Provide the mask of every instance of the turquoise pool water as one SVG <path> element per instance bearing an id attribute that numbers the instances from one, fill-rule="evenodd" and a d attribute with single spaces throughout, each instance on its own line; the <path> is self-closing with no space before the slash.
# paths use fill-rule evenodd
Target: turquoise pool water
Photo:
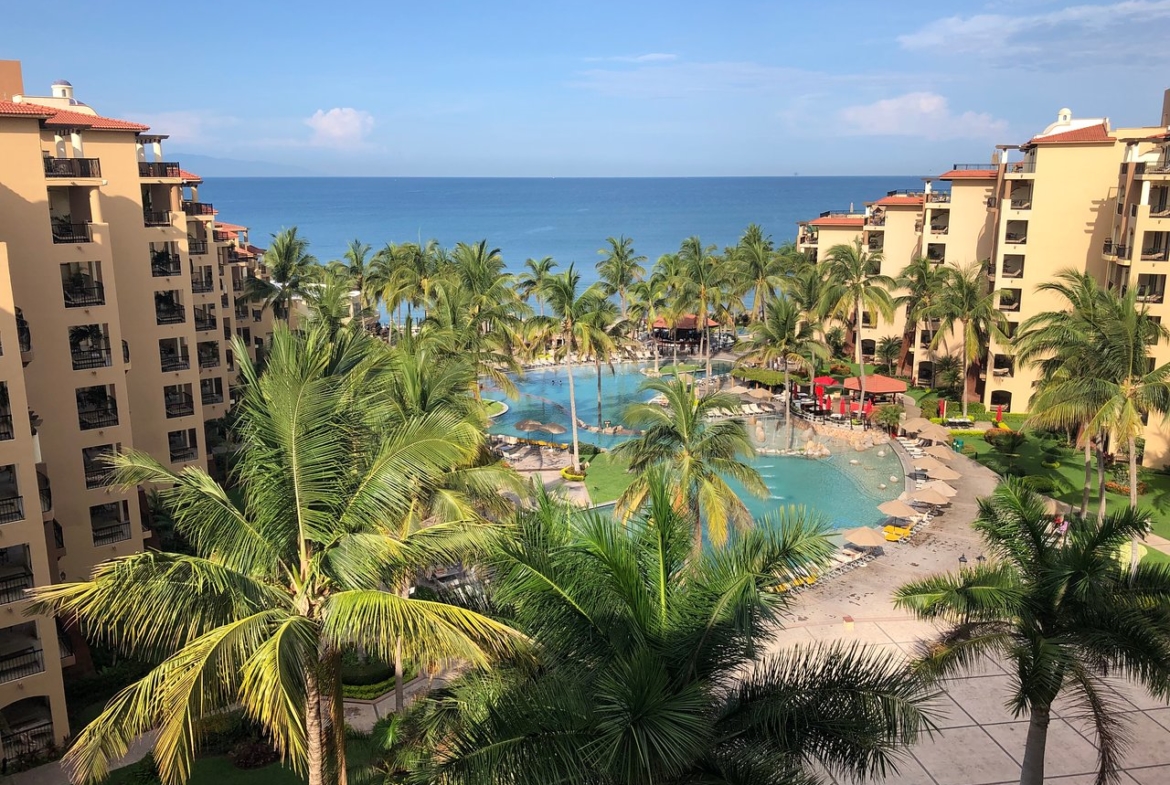
<path id="1" fill-rule="evenodd" d="M 833 455 L 822 460 L 759 454 L 754 464 L 769 487 L 768 498 L 760 499 L 741 491 L 740 496 L 756 518 L 790 505 L 800 505 L 818 512 L 838 528 L 873 525 L 886 519 L 875 507 L 898 496 L 905 487 L 900 461 L 891 449 L 856 452 L 841 442 L 828 442 Z M 523 433 L 514 426 L 525 418 L 570 426 L 567 377 L 564 368 L 531 370 L 517 384 L 520 394 L 517 400 L 507 400 L 510 410 L 496 419 L 489 432 L 568 443 L 572 434 Z M 613 373 L 603 367 L 600 421 L 617 425 L 625 408 L 631 403 L 649 400 L 654 394 L 638 388 L 647 377 L 640 370 L 653 365 L 624 364 L 616 366 Z M 579 419 L 592 423 L 599 421 L 596 372 L 590 367 L 573 368 Z M 758 444 L 771 447 L 783 446 L 786 431 L 777 418 L 762 418 L 749 422 L 749 432 Z M 624 438 L 581 430 L 579 438 L 610 449 Z M 809 432 L 797 430 L 796 442 L 800 444 L 809 438 Z M 488 390 L 485 396 L 504 400 L 500 393 Z"/>

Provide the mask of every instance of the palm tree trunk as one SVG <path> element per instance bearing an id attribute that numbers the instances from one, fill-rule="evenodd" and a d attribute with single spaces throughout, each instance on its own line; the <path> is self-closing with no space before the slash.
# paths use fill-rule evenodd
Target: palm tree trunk
<path id="1" fill-rule="evenodd" d="M 756 312 L 757 320 L 763 321 L 765 317 L 765 311 L 763 295 L 763 281 L 757 281 L 755 294 L 754 297 L 754 309 Z"/>
<path id="2" fill-rule="evenodd" d="M 864 362 L 862 352 L 861 326 L 862 320 L 862 301 L 859 295 L 855 301 L 855 321 L 856 355 L 859 371 L 859 408 L 864 409 L 865 395 L 866 390 Z M 852 419 L 852 414 L 850 411 L 850 422 Z"/>
<path id="3" fill-rule="evenodd" d="M 404 679 L 403 646 L 403 638 L 399 635 L 395 642 L 394 666 L 395 680 L 395 712 L 400 715 L 405 712 Z M 403 599 L 409 599 L 409 585 L 404 581 L 398 588 L 398 596 Z"/>
<path id="4" fill-rule="evenodd" d="M 660 369 L 660 347 L 658 342 L 651 332 L 650 336 L 653 344 L 654 358 L 654 374 L 656 378 L 659 375 Z"/>
<path id="5" fill-rule="evenodd" d="M 702 530 L 701 511 L 697 495 L 690 502 L 691 511 L 693 518 L 693 529 L 692 552 L 696 559 L 700 558 L 702 554 Z"/>
<path id="6" fill-rule="evenodd" d="M 599 353 L 595 359 L 597 382 L 597 425 L 599 429 L 602 427 L 602 372 Z"/>
<path id="7" fill-rule="evenodd" d="M 316 663 L 312 663 L 305 675 L 306 696 L 305 697 L 308 785 L 326 785 L 325 771 L 324 736 L 321 718 L 321 696 Z"/>
<path id="8" fill-rule="evenodd" d="M 964 339 L 963 344 L 963 365 L 960 378 L 961 388 L 961 394 L 962 414 L 964 419 L 967 419 L 968 409 L 968 387 L 967 382 L 969 365 L 968 342 L 966 339 L 967 329 L 967 325 L 964 323 L 963 330 Z"/>
<path id="9" fill-rule="evenodd" d="M 1048 731 L 1050 720 L 1050 711 L 1049 707 L 1034 706 L 1031 713 L 1021 773 L 1020 785 L 1044 785 L 1045 754 Z"/>
<path id="10" fill-rule="evenodd" d="M 1137 469 L 1136 440 L 1134 436 L 1130 435 L 1127 440 L 1129 477 L 1129 505 L 1132 510 L 1137 510 L 1137 487 Z M 1136 577 L 1139 560 L 1139 541 L 1136 534 L 1131 537 L 1130 550 L 1130 561 L 1129 568 L 1131 583 Z"/>
<path id="11" fill-rule="evenodd" d="M 794 433 L 794 425 L 792 409 L 794 399 L 791 388 L 790 379 L 790 375 L 787 360 L 784 361 L 784 386 L 786 398 L 785 405 L 785 415 L 788 427 L 788 431 L 787 450 L 793 449 Z"/>
<path id="12" fill-rule="evenodd" d="M 1098 501 L 1097 520 L 1099 524 L 1103 523 L 1106 513 L 1105 458 L 1105 451 L 1106 447 L 1103 436 L 1099 436 L 1097 440 L 1097 468 L 1098 490 Z"/>
<path id="13" fill-rule="evenodd" d="M 712 378 L 711 347 L 710 332 L 708 324 L 707 309 L 705 301 L 703 304 L 701 317 L 703 330 L 702 334 L 705 339 L 705 375 L 707 382 L 707 390 L 711 391 Z"/>
<path id="14" fill-rule="evenodd" d="M 1087 514 L 1087 511 L 1090 501 L 1093 465 L 1092 454 L 1092 440 L 1086 437 L 1084 448 L 1085 474 L 1085 478 L 1080 511 L 1080 517 L 1084 518 Z"/>
<path id="15" fill-rule="evenodd" d="M 566 336 L 565 357 L 565 365 L 568 377 L 568 383 L 569 387 L 572 442 L 572 465 L 574 472 L 579 473 L 580 469 L 577 406 L 576 406 L 574 381 L 571 362 L 571 345 Z"/>

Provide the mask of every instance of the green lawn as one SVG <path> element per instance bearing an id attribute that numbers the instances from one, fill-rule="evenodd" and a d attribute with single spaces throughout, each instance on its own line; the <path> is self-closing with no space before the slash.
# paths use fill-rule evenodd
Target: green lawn
<path id="1" fill-rule="evenodd" d="M 676 373 L 693 373 L 701 369 L 703 366 L 697 363 L 687 363 L 683 362 L 676 365 L 672 364 L 665 365 L 660 368 L 660 374 L 663 376 L 672 375 Z"/>
<path id="2" fill-rule="evenodd" d="M 499 401 L 493 400 L 485 400 L 484 403 L 486 412 L 489 417 L 494 417 L 504 412 L 506 408 L 505 404 Z"/>
<path id="3" fill-rule="evenodd" d="M 305 780 L 279 764 L 274 764 L 264 768 L 247 770 L 237 769 L 225 755 L 196 759 L 189 781 L 190 785 L 303 785 Z M 135 765 L 113 771 L 106 781 L 109 785 L 139 785 L 143 782 L 135 770 Z"/>
<path id="4" fill-rule="evenodd" d="M 1084 478 L 1083 453 L 1068 453 L 1061 459 L 1059 468 L 1052 469 L 1041 466 L 1041 454 L 1038 441 L 1030 438 L 1022 447 L 1018 464 L 1028 475 L 1048 477 L 1057 485 L 1051 496 L 1079 508 L 1081 500 Z M 1153 521 L 1153 532 L 1161 536 L 1170 538 L 1170 476 L 1156 473 L 1148 475 L 1149 492 L 1139 498 L 1139 503 L 1151 511 Z M 964 444 L 972 447 L 977 451 L 976 459 L 996 469 L 997 460 L 1002 460 L 984 439 L 977 437 L 963 438 Z M 1106 492 L 1107 509 L 1117 509 L 1128 505 L 1128 496 Z M 1091 511 L 1096 509 L 1096 475 L 1094 470 Z"/>
<path id="5" fill-rule="evenodd" d="M 616 500 L 634 480 L 633 475 L 628 473 L 628 460 L 616 457 L 611 453 L 600 453 L 590 461 L 585 482 L 593 504 L 600 504 Z"/>

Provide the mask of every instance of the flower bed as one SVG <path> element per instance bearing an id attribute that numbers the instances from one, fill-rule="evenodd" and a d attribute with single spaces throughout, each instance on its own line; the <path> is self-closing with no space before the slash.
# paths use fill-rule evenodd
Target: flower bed
<path id="1" fill-rule="evenodd" d="M 572 482 L 581 482 L 585 480 L 586 476 L 583 470 L 579 472 L 575 471 L 570 467 L 565 467 L 559 472 L 564 480 Z"/>
<path id="2" fill-rule="evenodd" d="M 1110 481 L 1106 481 L 1105 486 L 1108 491 L 1122 495 L 1128 495 L 1130 492 L 1130 485 Z M 1149 489 L 1148 483 L 1144 481 L 1139 480 L 1137 486 L 1137 491 L 1139 495 L 1143 495 L 1147 493 Z"/>

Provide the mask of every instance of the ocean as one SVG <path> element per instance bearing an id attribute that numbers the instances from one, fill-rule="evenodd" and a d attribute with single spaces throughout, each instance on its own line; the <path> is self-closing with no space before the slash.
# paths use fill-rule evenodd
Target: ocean
<path id="1" fill-rule="evenodd" d="M 778 243 L 795 239 L 796 221 L 812 218 L 824 210 L 858 209 L 890 190 L 921 187 L 921 179 L 909 176 L 879 177 L 642 178 L 209 178 L 200 189 L 200 200 L 212 202 L 223 221 L 249 226 L 253 243 L 263 247 L 272 233 L 294 225 L 311 243 L 311 251 L 323 262 L 340 257 L 350 239 L 359 239 L 377 249 L 386 243 L 435 239 L 445 246 L 485 239 L 500 250 L 511 271 L 520 271 L 526 259 L 553 256 L 562 268 L 575 261 L 585 283 L 595 280 L 594 266 L 607 236 L 631 236 L 638 252 L 648 258 L 647 267 L 662 254 L 676 251 L 682 239 L 695 234 L 720 248 L 734 243 L 749 223 L 759 223 Z"/>

